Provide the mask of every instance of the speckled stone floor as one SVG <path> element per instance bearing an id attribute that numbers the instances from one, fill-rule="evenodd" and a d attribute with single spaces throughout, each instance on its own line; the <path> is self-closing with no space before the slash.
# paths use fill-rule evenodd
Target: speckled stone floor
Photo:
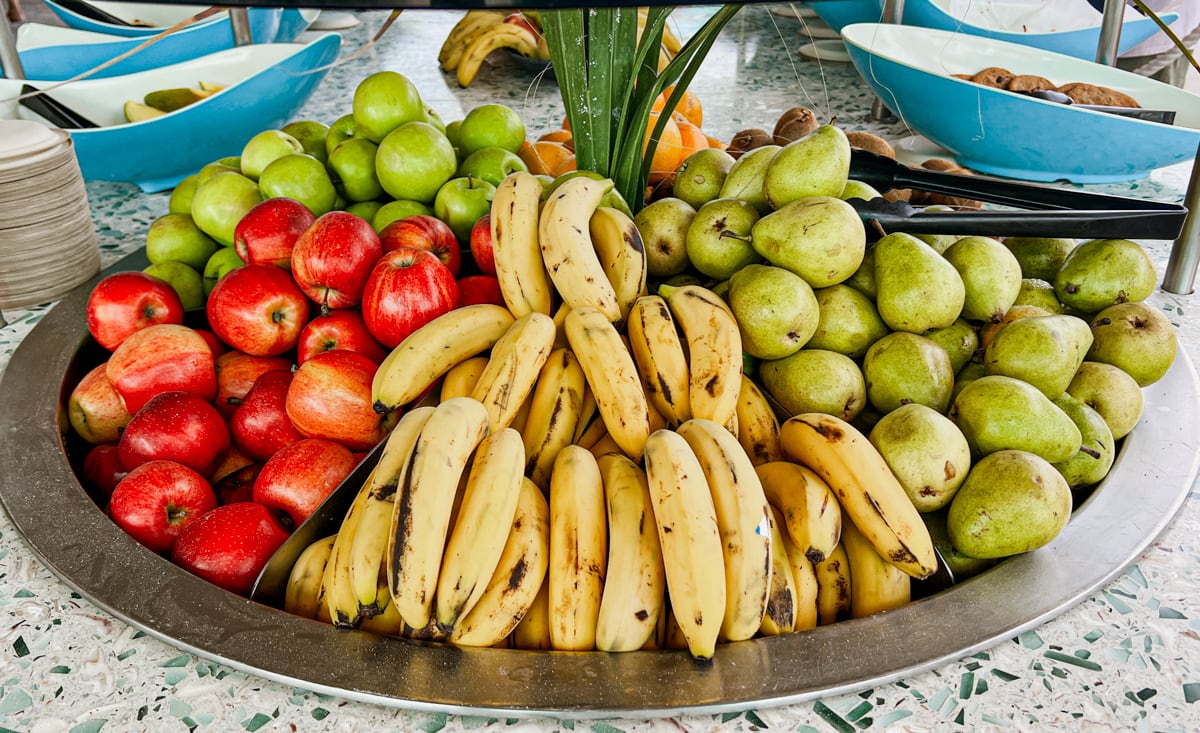
<path id="1" fill-rule="evenodd" d="M 1173 523 L 1136 562 L 1103 588 L 1044 624 L 994 646 L 896 682 L 805 703 L 714 715 L 685 714 L 658 720 L 559 721 L 417 712 L 358 702 L 279 684 L 188 653 L 132 628 L 90 603 L 48 571 L 34 556 L 7 517 L 0 517 L 0 611 L 8 621 L 0 627 L 0 728 L 14 731 L 305 730 L 541 731 L 588 728 L 597 731 L 717 730 L 880 731 L 988 730 L 1185 731 L 1200 729 L 1200 502 L 1193 486 Z M 795 51 L 805 40 L 798 20 L 771 15 L 762 7 L 749 7 L 726 29 L 693 86 L 704 103 L 707 132 L 726 139 L 739 128 L 770 125 L 782 110 L 801 103 L 851 129 L 869 129 L 897 141 L 912 133 L 896 123 L 873 123 L 868 116 L 873 98 L 850 65 L 802 60 Z M 533 133 L 557 126 L 563 112 L 556 85 L 501 57 L 489 61 L 475 84 L 464 90 L 436 67 L 437 45 L 457 13 L 407 11 L 378 45 L 332 72 L 299 116 L 330 121 L 349 110 L 354 84 L 373 69 L 395 69 L 412 78 L 426 100 L 448 121 L 484 101 L 499 101 L 519 109 Z M 89 182 L 87 190 L 106 266 L 142 246 L 149 222 L 166 211 L 166 194 L 147 195 L 129 185 Z M 1191 166 L 1182 163 L 1130 184 L 1095 186 L 1090 189 L 1172 202 L 1183 198 Z M 1200 325 L 1190 317 L 1198 298 L 1157 291 L 1151 300 L 1168 312 L 1191 359 L 1200 354 Z M 4 314 L 11 324 L 0 330 L 0 369 L 48 309 L 41 307 Z M 343 56 L 359 48 L 382 23 L 385 13 L 362 13 L 363 26 L 344 32 Z M 1162 273 L 1171 242 L 1144 242 Z M 695 25 L 698 11 L 687 11 L 679 20 L 685 31 Z"/>

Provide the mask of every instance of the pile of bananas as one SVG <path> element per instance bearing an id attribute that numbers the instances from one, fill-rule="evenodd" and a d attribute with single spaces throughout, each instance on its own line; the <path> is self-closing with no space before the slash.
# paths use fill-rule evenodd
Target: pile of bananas
<path id="1" fill-rule="evenodd" d="M 891 470 L 862 433 L 834 416 L 806 413 L 779 423 L 762 391 L 743 374 L 740 332 L 730 310 L 711 290 L 691 284 L 648 293 L 642 239 L 629 216 L 601 204 L 613 182 L 580 176 L 565 180 L 543 200 L 542 183 L 530 173 L 513 173 L 498 186 L 491 213 L 496 267 L 507 307 L 479 304 L 450 311 L 410 335 L 380 365 L 372 388 L 377 410 L 406 409 L 337 533 L 308 547 L 292 570 L 284 608 L 343 627 L 470 646 L 619 651 L 658 648 L 686 648 L 696 659 L 711 659 L 718 643 L 786 633 L 895 608 L 910 600 L 910 579 L 933 574 L 937 561 L 929 532 Z"/>
<path id="2" fill-rule="evenodd" d="M 548 47 L 543 36 L 538 12 L 534 10 L 514 11 L 482 9 L 468 10 L 451 30 L 442 45 L 438 55 L 438 62 L 443 71 L 455 73 L 459 84 L 464 88 L 470 85 L 477 75 L 484 59 L 501 48 L 507 48 L 524 57 L 549 62 L 550 58 Z M 658 65 L 660 71 L 681 50 L 682 42 L 669 27 L 664 27 Z M 647 10 L 639 7 L 638 27 L 639 37 L 644 26 Z"/>

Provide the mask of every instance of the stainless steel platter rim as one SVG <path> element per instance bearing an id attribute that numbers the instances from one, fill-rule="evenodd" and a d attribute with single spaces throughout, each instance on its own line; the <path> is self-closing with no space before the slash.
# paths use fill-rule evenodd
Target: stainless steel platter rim
<path id="1" fill-rule="evenodd" d="M 110 522 L 86 494 L 68 465 L 60 428 L 63 379 L 85 337 L 84 303 L 99 275 L 70 293 L 44 317 L 17 349 L 0 381 L 0 398 L 8 408 L 0 416 L 0 500 L 20 535 L 48 568 L 89 601 L 123 621 L 176 648 L 276 682 L 347 699 L 416 711 L 583 719 L 723 713 L 797 703 L 886 684 L 987 649 L 1064 612 L 1122 573 L 1165 529 L 1185 501 L 1199 469 L 1200 391 L 1194 366 L 1183 350 L 1167 377 L 1147 389 L 1144 421 L 1129 437 L 1111 473 L 1051 546 L 1007 561 L 982 576 L 888 614 L 822 627 L 806 633 L 721 646 L 712 665 L 698 666 L 683 652 L 598 653 L 530 652 L 495 649 L 466 650 L 336 629 L 228 594 L 140 547 Z M 109 271 L 144 267 L 144 252 L 120 260 Z"/>

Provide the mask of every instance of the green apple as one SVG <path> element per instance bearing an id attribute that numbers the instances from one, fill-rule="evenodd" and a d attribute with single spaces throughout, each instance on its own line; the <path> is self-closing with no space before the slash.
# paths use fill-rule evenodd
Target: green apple
<path id="1" fill-rule="evenodd" d="M 151 264 L 143 270 L 145 273 L 161 279 L 169 283 L 177 293 L 185 310 L 195 310 L 204 309 L 206 297 L 202 275 L 198 270 L 182 262 L 166 260 Z"/>
<path id="2" fill-rule="evenodd" d="M 181 262 L 197 270 L 201 270 L 211 255 L 221 246 L 197 227 L 190 213 L 168 213 L 158 218 L 150 225 L 146 237 L 146 256 L 152 264 L 171 260 Z"/>
<path id="3" fill-rule="evenodd" d="M 328 135 L 330 126 L 315 120 L 297 120 L 284 125 L 281 130 L 298 140 L 301 144 L 303 151 L 324 162 L 327 158 L 328 152 L 325 147 L 325 141 Z"/>
<path id="4" fill-rule="evenodd" d="M 382 141 L 389 133 L 408 122 L 427 120 L 426 109 L 415 86 L 406 76 L 394 71 L 380 71 L 368 76 L 358 84 L 353 95 L 352 110 L 357 135 L 376 143 Z"/>
<path id="5" fill-rule="evenodd" d="M 208 295 L 219 280 L 230 271 L 245 264 L 238 255 L 234 247 L 222 247 L 210 257 L 204 268 L 202 276 L 204 293 Z"/>
<path id="6" fill-rule="evenodd" d="M 461 149 L 460 131 L 462 119 L 452 121 L 446 124 L 443 132 L 450 141 L 453 147 L 457 150 Z"/>
<path id="7" fill-rule="evenodd" d="M 343 209 L 350 213 L 352 213 L 368 222 L 372 222 L 375 216 L 384 204 L 379 201 L 362 201 L 351 203 Z"/>
<path id="8" fill-rule="evenodd" d="M 431 203 L 442 186 L 453 177 L 458 168 L 458 164 L 454 149 L 445 135 L 426 122 L 409 122 L 395 129 L 380 142 L 376 157 L 376 173 L 385 192 L 393 199 L 407 199 Z"/>
<path id="9" fill-rule="evenodd" d="M 192 174 L 182 179 L 174 188 L 171 193 L 168 204 L 168 211 L 172 213 L 179 213 L 190 214 L 192 198 L 198 185 L 198 174 Z"/>
<path id="10" fill-rule="evenodd" d="M 196 174 L 196 185 L 200 186 L 219 173 L 230 172 L 241 174 L 241 167 L 234 167 L 220 161 L 215 161 L 202 166 Z"/>
<path id="11" fill-rule="evenodd" d="M 253 179 L 258 179 L 265 168 L 273 161 L 286 155 L 303 152 L 303 147 L 299 140 L 281 130 L 269 129 L 254 135 L 244 146 L 241 155 L 241 168 L 243 175 Z"/>
<path id="12" fill-rule="evenodd" d="M 258 182 L 263 199 L 284 197 L 294 199 L 303 203 L 318 217 L 334 209 L 337 198 L 337 191 L 324 165 L 314 157 L 301 153 L 295 153 L 281 157 L 270 164 L 263 172 Z"/>
<path id="13" fill-rule="evenodd" d="M 232 247 L 234 243 L 234 230 L 243 216 L 263 199 L 258 184 L 244 175 L 231 171 L 224 171 L 218 173 L 198 186 L 192 201 L 191 216 L 200 230 L 222 245 Z"/>
<path id="14" fill-rule="evenodd" d="M 434 203 L 434 212 L 436 216 L 446 222 L 454 232 L 461 245 L 469 242 L 471 229 L 479 218 L 488 213 L 496 190 L 494 185 L 482 179 L 466 177 L 449 179 L 438 191 Z"/>
<path id="15" fill-rule="evenodd" d="M 338 145 L 328 157 L 327 168 L 340 193 L 350 202 L 368 201 L 379 198 L 384 192 L 376 174 L 375 165 L 375 158 L 378 146 L 365 138 L 351 138 Z"/>
<path id="16" fill-rule="evenodd" d="M 374 229 L 379 232 L 391 222 L 417 214 L 434 215 L 433 207 L 421 202 L 401 199 L 384 203 L 370 220 Z"/>
<path id="17" fill-rule="evenodd" d="M 516 153 L 526 138 L 526 128 L 519 114 L 511 108 L 500 104 L 482 104 L 470 110 L 462 121 L 458 131 L 459 146 L 464 155 L 469 155 L 479 149 L 490 146 L 497 146 Z"/>
<path id="18" fill-rule="evenodd" d="M 425 115 L 423 121 L 424 121 L 432 125 L 444 134 L 446 133 L 446 124 L 438 113 L 431 106 L 425 105 Z"/>
<path id="19" fill-rule="evenodd" d="M 497 186 L 506 177 L 513 172 L 529 170 L 524 162 L 514 152 L 495 146 L 487 146 L 472 153 L 460 164 L 456 175 L 460 177 L 469 176 L 483 179 Z"/>
<path id="20" fill-rule="evenodd" d="M 347 114 L 338 118 L 330 127 L 326 135 L 324 142 L 324 147 L 326 154 L 326 159 L 331 152 L 339 145 L 343 142 L 355 136 L 356 128 L 354 118 L 352 114 Z"/>

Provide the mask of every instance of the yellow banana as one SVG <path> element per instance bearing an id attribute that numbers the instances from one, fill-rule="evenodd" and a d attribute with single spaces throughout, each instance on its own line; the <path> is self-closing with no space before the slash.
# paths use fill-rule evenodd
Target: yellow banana
<path id="1" fill-rule="evenodd" d="M 585 379 L 585 391 L 579 420 L 577 423 L 572 443 L 590 448 L 607 430 L 603 420 L 599 415 L 595 397 L 590 388 L 586 386 L 586 376 Z"/>
<path id="2" fill-rule="evenodd" d="M 646 295 L 638 298 L 632 305 L 626 322 L 630 348 L 650 405 L 663 415 L 672 428 L 692 417 L 689 395 L 689 378 L 688 358 L 666 301 L 659 295 Z"/>
<path id="3" fill-rule="evenodd" d="M 387 576 L 392 598 L 406 624 L 419 630 L 428 626 L 457 487 L 472 454 L 489 429 L 486 408 L 478 401 L 468 398 L 454 398 L 438 405 L 422 429 L 397 492 L 394 508 L 391 539 L 385 557 L 389 560 Z"/>
<path id="4" fill-rule="evenodd" d="M 378 367 L 372 383 L 372 401 L 376 411 L 384 414 L 417 398 L 455 365 L 492 347 L 512 325 L 514 319 L 507 309 L 493 304 L 477 304 L 454 309 L 421 326 L 396 346 Z"/>
<path id="5" fill-rule="evenodd" d="M 604 196 L 614 186 L 611 179 L 597 180 L 583 175 L 565 181 L 554 190 L 545 203 L 539 217 L 538 240 L 544 264 L 559 295 L 572 310 L 586 306 L 598 309 L 611 322 L 619 321 L 622 315 L 616 292 L 609 280 L 593 244 L 589 231 L 589 222 Z"/>
<path id="6" fill-rule="evenodd" d="M 455 397 L 470 396 L 489 360 L 487 356 L 476 356 L 462 361 L 447 371 L 442 381 L 439 397 L 439 402 Z"/>
<path id="7" fill-rule="evenodd" d="M 589 387 L 595 398 L 598 411 L 609 433 L 624 453 L 636 461 L 640 461 L 649 429 L 649 406 L 633 359 L 613 324 L 601 311 L 590 306 L 573 307 L 566 317 L 565 328 L 572 349 L 579 359 Z"/>
<path id="8" fill-rule="evenodd" d="M 361 620 L 359 603 L 351 579 L 351 569 L 350 550 L 364 506 L 370 495 L 370 485 L 374 472 L 356 494 L 340 526 L 331 549 L 322 581 L 322 592 L 327 612 L 331 623 L 338 628 L 355 628 Z"/>
<path id="9" fill-rule="evenodd" d="M 447 632 L 451 631 L 459 619 L 472 608 L 482 595 L 494 573 L 511 528 L 523 479 L 525 453 L 520 434 L 512 428 L 503 428 L 490 434 L 481 441 L 473 458 L 455 524 L 447 542 L 441 566 L 435 599 L 437 623 Z"/>
<path id="10" fill-rule="evenodd" d="M 620 448 L 610 434 L 606 433 L 598 440 L 588 450 L 597 458 L 603 455 L 614 453 L 623 454 Z"/>
<path id="11" fill-rule="evenodd" d="M 502 23 L 489 26 L 478 35 L 471 38 L 465 48 L 455 70 L 459 85 L 464 88 L 470 85 L 487 56 L 501 48 L 510 48 L 523 56 L 534 58 L 539 57 L 538 39 L 535 35 L 523 27 L 510 23 Z"/>
<path id="12" fill-rule="evenodd" d="M 553 649 L 578 651 L 595 649 L 597 623 L 607 560 L 607 535 L 604 488 L 596 459 L 586 449 L 568 445 L 556 456 L 550 480 L 549 500 L 551 525 L 548 579 L 550 633 Z"/>
<path id="13" fill-rule="evenodd" d="M 474 9 L 467 12 L 455 25 L 448 34 L 439 51 L 438 62 L 441 68 L 446 71 L 453 71 L 457 66 L 468 42 L 485 28 L 503 22 L 507 11 Z"/>
<path id="14" fill-rule="evenodd" d="M 386 579 L 382 577 L 378 579 L 376 595 L 379 599 L 379 608 L 376 614 L 369 617 L 363 617 L 358 628 L 362 630 L 378 634 L 397 636 L 401 635 L 403 628 L 403 622 L 394 603 L 390 602 L 389 590 Z"/>
<path id="15" fill-rule="evenodd" d="M 553 287 L 543 261 L 538 239 L 539 210 L 543 185 L 532 173 L 517 171 L 504 178 L 497 187 L 492 201 L 490 221 L 496 274 L 505 303 L 515 318 L 533 311 L 549 315 L 553 312 Z"/>
<path id="16" fill-rule="evenodd" d="M 761 484 L 748 457 L 734 436 L 717 422 L 694 417 L 677 428 L 701 464 L 712 498 L 722 542 L 726 591 L 726 608 L 720 634 L 724 640 L 739 641 L 751 638 L 760 629 L 769 598 L 772 572 L 770 510 Z"/>
<path id="17" fill-rule="evenodd" d="M 549 600 L 549 588 L 548 579 L 543 579 L 527 611 L 513 629 L 510 635 L 512 645 L 515 649 L 548 651 L 553 649 L 550 633 Z"/>
<path id="18" fill-rule="evenodd" d="M 359 614 L 364 620 L 380 613 L 390 600 L 385 587 L 385 599 L 378 596 L 379 582 L 389 539 L 397 489 L 403 479 L 403 475 L 420 433 L 435 408 L 426 406 L 410 410 L 402 416 L 389 434 L 379 460 L 364 488 L 368 492 L 360 510 L 357 526 L 348 547 L 350 581 L 359 604 Z"/>
<path id="19" fill-rule="evenodd" d="M 487 410 L 490 426 L 493 431 L 509 426 L 534 388 L 539 373 L 549 355 L 554 340 L 555 328 L 552 318 L 540 313 L 532 312 L 517 318 L 506 332 L 493 346 L 488 363 L 470 394 L 472 398 L 482 403 Z"/>
<path id="20" fill-rule="evenodd" d="M 321 585 L 325 570 L 336 535 L 332 535 L 313 542 L 298 557 L 291 570 L 285 591 L 284 610 L 290 613 L 307 618 L 316 618 L 321 599 Z"/>
<path id="21" fill-rule="evenodd" d="M 907 605 L 911 599 L 911 578 L 900 569 L 880 556 L 871 544 L 852 522 L 848 522 L 843 531 L 841 544 L 845 549 L 850 569 L 851 589 L 851 618 L 861 618 Z"/>
<path id="22" fill-rule="evenodd" d="M 550 354 L 538 377 L 536 387 L 529 399 L 530 409 L 523 430 L 523 445 L 526 459 L 525 474 L 544 491 L 548 491 L 549 479 L 554 460 L 561 449 L 572 443 L 583 404 L 586 379 L 576 356 L 568 349 L 557 349 Z"/>
<path id="23" fill-rule="evenodd" d="M 824 561 L 812 564 L 818 587 L 817 596 L 818 625 L 827 625 L 851 618 L 852 578 L 847 554 L 840 542 Z"/>
<path id="24" fill-rule="evenodd" d="M 814 628 L 818 625 L 818 598 L 819 588 L 814 565 L 803 552 L 791 539 L 786 531 L 781 531 L 784 546 L 786 550 L 788 562 L 795 581 L 795 631 L 802 631 Z"/>
<path id="25" fill-rule="evenodd" d="M 823 413 L 808 413 L 790 417 L 781 428 L 781 445 L 786 458 L 808 466 L 821 476 L 838 497 L 843 511 L 883 557 L 919 580 L 933 574 L 937 568 L 937 558 L 928 529 L 902 486 L 878 451 L 860 431 L 842 419 Z"/>
<path id="26" fill-rule="evenodd" d="M 659 292 L 665 299 L 688 344 L 689 362 L 689 395 L 692 417 L 712 420 L 722 425 L 730 425 L 735 418 L 741 387 L 741 376 L 743 353 L 738 325 L 727 305 L 713 292 L 698 285 L 668 286 L 659 287 Z"/>
<path id="27" fill-rule="evenodd" d="M 493 646 L 504 640 L 533 611 L 539 591 L 543 587 L 549 560 L 549 509 L 546 499 L 536 485 L 527 479 L 522 481 L 510 530 L 495 570 L 481 597 L 455 626 L 449 637 L 451 643 L 462 646 Z"/>
<path id="28" fill-rule="evenodd" d="M 609 536 L 606 575 L 598 616 L 595 645 L 600 651 L 633 651 L 641 648 L 654 637 L 662 610 L 666 585 L 665 572 L 645 471 L 625 455 L 611 453 L 597 458 L 604 491 Z"/>
<path id="29" fill-rule="evenodd" d="M 782 454 L 779 440 L 780 436 L 780 422 L 761 389 L 748 377 L 743 373 L 736 411 L 736 422 L 738 439 L 756 466 L 769 462 L 781 460 Z"/>
<path id="30" fill-rule="evenodd" d="M 812 562 L 819 562 L 826 558 L 839 541 L 843 523 L 841 506 L 832 491 L 823 479 L 806 466 L 788 461 L 773 461 L 756 466 L 756 470 L 769 502 L 781 512 L 788 535 Z"/>
<path id="31" fill-rule="evenodd" d="M 668 592 L 674 619 L 687 642 L 687 647 L 694 658 L 705 660 L 713 658 L 726 606 L 725 574 L 716 570 L 724 565 L 721 535 L 712 498 L 700 461 L 682 436 L 670 430 L 660 430 L 650 435 L 645 447 L 645 465 L 664 562 Z M 671 648 L 669 621 L 666 647 Z"/>
<path id="32" fill-rule="evenodd" d="M 647 293 L 646 277 L 647 273 L 647 261 L 642 237 L 632 218 L 618 209 L 600 205 L 594 211 L 589 221 L 589 233 L 600 263 L 615 293 L 622 320 L 626 319 L 633 302 Z"/>
<path id="33" fill-rule="evenodd" d="M 792 632 L 796 629 L 797 606 L 796 579 L 790 561 L 784 539 L 786 531 L 783 527 L 783 520 L 777 509 L 770 507 L 771 556 L 772 564 L 770 589 L 765 613 L 761 622 L 760 632 L 765 635 L 779 635 Z"/>

